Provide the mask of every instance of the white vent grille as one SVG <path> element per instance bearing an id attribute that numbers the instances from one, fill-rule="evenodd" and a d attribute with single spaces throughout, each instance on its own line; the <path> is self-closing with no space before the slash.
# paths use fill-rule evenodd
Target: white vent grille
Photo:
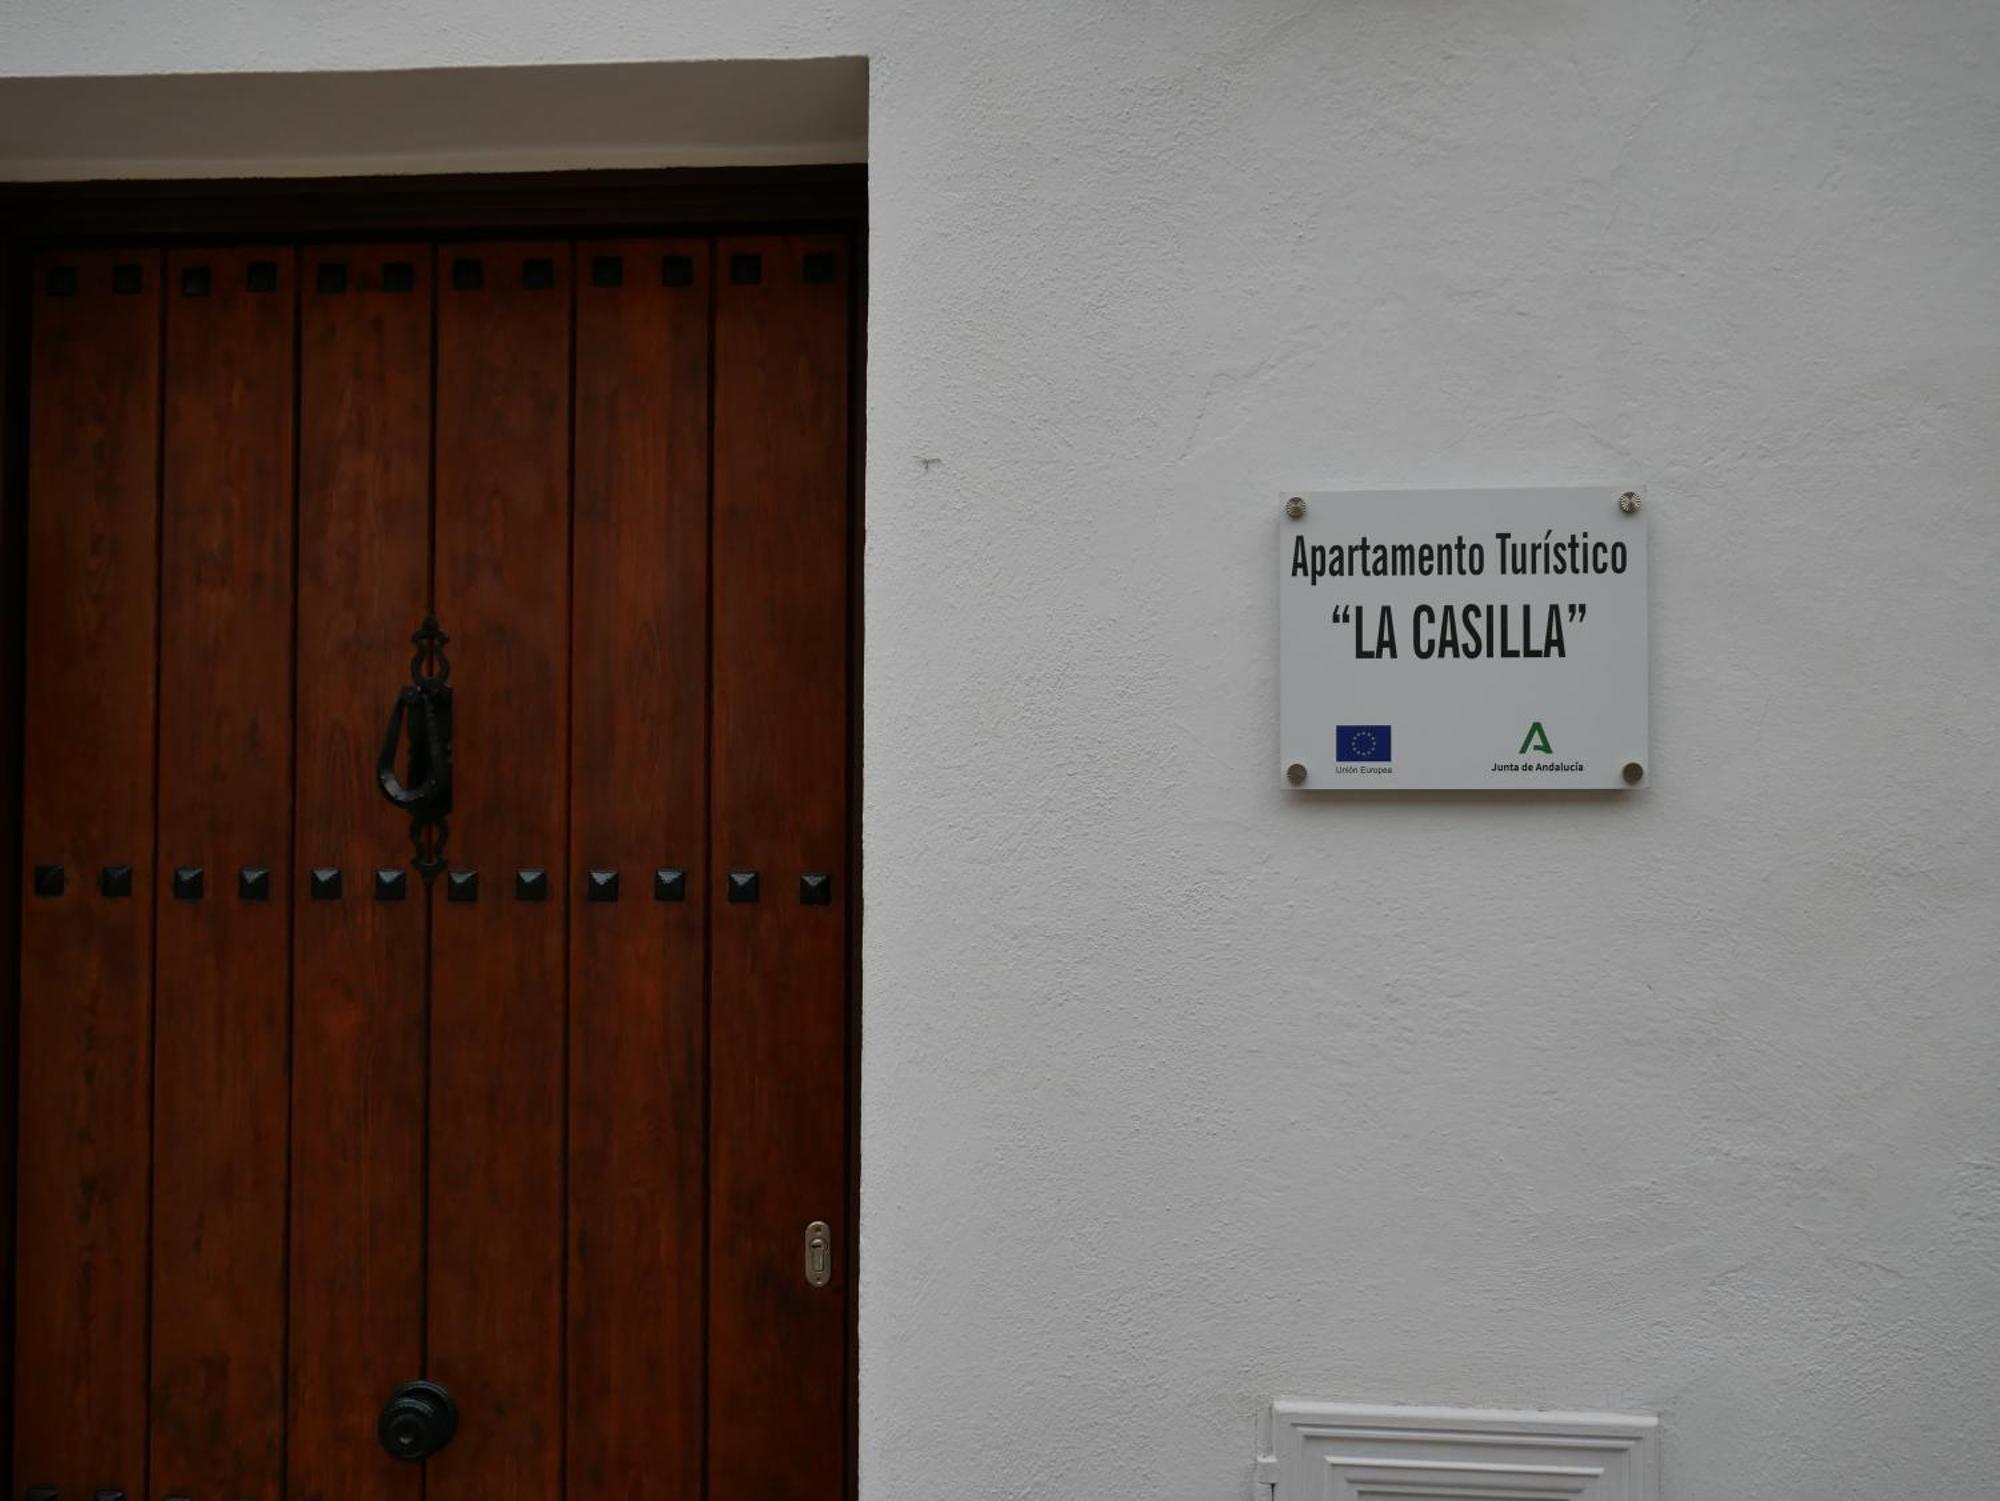
<path id="1" fill-rule="evenodd" d="M 1618 1414 L 1345 1404 L 1281 1399 L 1271 1407 L 1272 1452 L 1259 1467 L 1259 1480 L 1272 1487 L 1276 1501 L 1659 1501 L 1657 1418 Z"/>

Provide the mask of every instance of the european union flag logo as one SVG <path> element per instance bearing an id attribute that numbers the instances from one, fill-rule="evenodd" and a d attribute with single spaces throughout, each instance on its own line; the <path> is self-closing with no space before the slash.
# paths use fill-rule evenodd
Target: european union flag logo
<path id="1" fill-rule="evenodd" d="M 1387 725 L 1338 725 L 1336 731 L 1336 761 L 1341 762 L 1391 762 L 1391 727 Z"/>

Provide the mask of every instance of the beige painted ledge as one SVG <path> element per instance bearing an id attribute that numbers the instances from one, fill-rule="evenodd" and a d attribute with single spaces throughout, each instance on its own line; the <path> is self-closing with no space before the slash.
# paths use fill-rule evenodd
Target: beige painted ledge
<path id="1" fill-rule="evenodd" d="M 790 60 L 737 60 L 331 73 L 253 73 L 0 78 L 0 181 L 43 181 L 131 178 L 345 175 L 858 162 L 866 160 L 867 64 L 861 57 Z"/>

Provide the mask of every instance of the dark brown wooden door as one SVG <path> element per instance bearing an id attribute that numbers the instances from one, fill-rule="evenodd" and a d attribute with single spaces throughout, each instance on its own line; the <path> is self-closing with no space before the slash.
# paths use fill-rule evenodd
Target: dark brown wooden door
<path id="1" fill-rule="evenodd" d="M 13 1495 L 137 1501 L 547 1501 L 548 1497 L 835 1501 L 846 1475 L 851 1267 L 849 247 L 843 236 L 55 251 L 36 263 L 31 332 L 27 698 Z M 376 774 L 386 724 L 430 612 L 448 635 L 454 777 L 441 874 L 429 882 Z M 460 1412 L 456 1436 L 421 1463 L 392 1457 L 376 1435 L 384 1401 L 416 1377 L 442 1384 Z"/>

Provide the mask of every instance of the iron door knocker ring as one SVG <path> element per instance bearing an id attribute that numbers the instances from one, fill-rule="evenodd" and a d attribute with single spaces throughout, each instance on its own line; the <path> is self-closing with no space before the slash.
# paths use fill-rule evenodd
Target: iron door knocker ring
<path id="1" fill-rule="evenodd" d="M 415 852 L 411 862 L 429 885 L 445 864 L 443 850 L 449 834 L 452 788 L 452 691 L 448 683 L 451 667 L 443 649 L 449 638 L 431 614 L 411 638 L 417 649 L 411 661 L 411 684 L 400 689 L 391 710 L 377 765 L 378 783 L 387 801 L 410 814 L 410 835 Z M 403 776 L 397 774 L 397 752 L 407 730 L 409 750 Z"/>

